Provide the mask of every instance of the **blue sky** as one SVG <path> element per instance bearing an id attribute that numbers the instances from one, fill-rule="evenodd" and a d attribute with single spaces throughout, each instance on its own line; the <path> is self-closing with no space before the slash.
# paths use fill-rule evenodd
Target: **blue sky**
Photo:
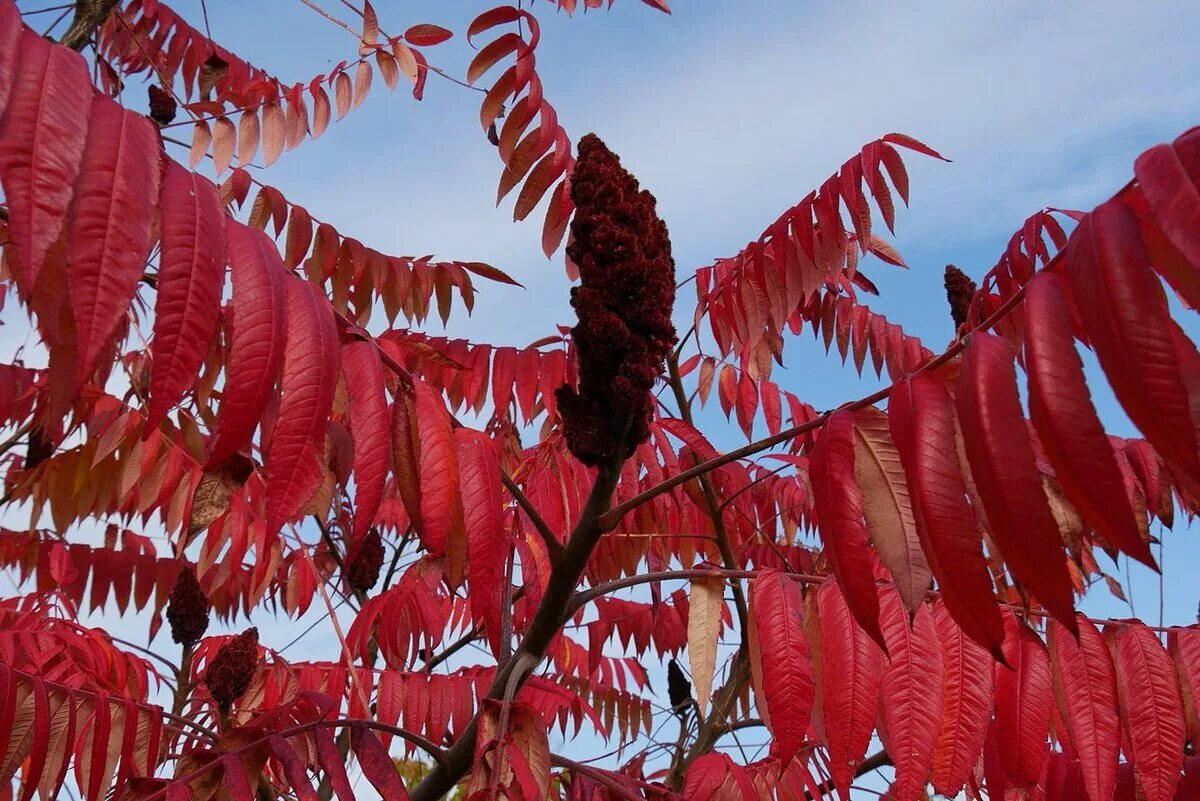
<path id="1" fill-rule="evenodd" d="M 952 335 L 941 288 L 943 265 L 952 261 L 979 279 L 1027 215 L 1044 206 L 1091 209 L 1127 181 L 1138 153 L 1199 123 L 1200 23 L 1185 4 L 1155 3 L 1152 13 L 1129 4 L 745 3 L 677 2 L 669 18 L 633 0 L 620 0 L 607 12 L 556 14 L 550 2 L 535 5 L 544 30 L 536 61 L 548 97 L 571 136 L 597 131 L 657 198 L 671 232 L 680 278 L 717 257 L 731 254 L 871 139 L 891 130 L 913 135 L 945 154 L 953 163 L 906 156 L 912 180 L 912 208 L 898 212 L 896 245 L 912 268 L 907 272 L 876 263 L 868 269 L 883 293 L 870 303 L 938 351 Z M 424 102 L 416 103 L 401 89 L 389 96 L 378 80 L 366 102 L 316 140 L 284 155 L 263 178 L 343 231 L 385 252 L 487 261 L 509 272 L 528 288 L 484 287 L 473 317 L 452 319 L 448 333 L 505 344 L 523 345 L 572 320 L 560 255 L 548 262 L 540 251 L 538 222 L 512 224 L 511 203 L 493 206 L 499 161 L 478 127 L 478 94 L 431 76 Z M 285 80 L 305 80 L 353 54 L 356 39 L 294 0 L 208 4 L 214 38 Z M 777 379 L 821 409 L 874 390 L 805 336 L 788 346 L 788 368 Z M 1181 579 L 1200 554 L 1192 531 L 1166 538 L 1166 616 L 1169 622 L 1190 623 L 1196 613 L 1196 591 Z M 383 30 L 394 34 L 417 22 L 433 22 L 459 32 L 485 6 L 461 1 L 376 4 Z M 431 62 L 461 76 L 473 51 L 460 36 L 428 52 Z M 1133 595 L 1137 614 L 1157 619 L 1158 579 L 1135 568 Z M 1095 370 L 1092 391 L 1114 434 L 1134 434 Z M 1130 615 L 1128 606 L 1098 596 L 1086 603 L 1098 615 Z M 718 444 L 735 445 L 738 436 L 710 415 L 707 430 Z M 679 298 L 680 320 L 691 312 L 695 294 L 685 288 Z M 1194 338 L 1200 335 L 1193 313 L 1181 318 Z M 195 2 L 175 5 L 196 23 Z M 351 21 L 349 9 L 330 2 L 329 11 Z"/>
<path id="2" fill-rule="evenodd" d="M 1190 3 L 727 3 L 675 0 L 670 18 L 632 0 L 618 0 L 610 11 L 556 15 L 551 2 L 536 3 L 544 34 L 536 56 L 546 93 L 572 137 L 598 132 L 654 194 L 670 229 L 680 278 L 715 258 L 733 253 L 872 139 L 890 131 L 907 132 L 939 150 L 954 163 L 911 157 L 912 207 L 898 212 L 896 245 L 912 268 L 906 272 L 876 262 L 867 269 L 883 293 L 870 304 L 939 351 L 952 334 L 941 287 L 943 265 L 952 261 L 979 279 L 1027 215 L 1044 206 L 1090 209 L 1129 179 L 1136 155 L 1200 122 L 1200 21 Z M 287 153 L 261 178 L 340 230 L 384 252 L 486 261 L 508 271 L 528 288 L 484 286 L 473 317 L 452 319 L 449 334 L 521 346 L 572 320 L 560 255 L 550 262 L 541 254 L 538 223 L 512 224 L 511 205 L 493 206 L 500 161 L 478 127 L 478 94 L 431 76 L 424 101 L 417 104 L 402 87 L 389 95 L 378 78 L 367 101 L 317 139 Z M 295 0 L 208 1 L 213 38 L 285 81 L 304 81 L 356 55 L 356 39 Z M 818 408 L 828 408 L 877 388 L 821 352 L 807 335 L 788 346 L 788 367 L 775 378 Z M 1195 619 L 1198 592 L 1188 578 L 1200 560 L 1195 529 L 1166 535 L 1165 620 L 1185 624 Z M 376 2 L 382 28 L 393 35 L 418 22 L 433 22 L 460 33 L 487 2 Z M 1133 567 L 1134 609 L 1148 622 L 1158 622 L 1158 578 Z M 460 35 L 428 52 L 431 63 L 461 76 L 472 53 Z M 1134 434 L 1097 375 L 1092 390 L 1114 434 Z M 1096 616 L 1130 616 L 1130 609 L 1098 589 L 1083 607 Z M 739 444 L 739 435 L 709 414 L 705 430 L 720 447 Z M 170 5 L 202 28 L 199 0 L 177 0 Z M 695 294 L 686 288 L 679 297 L 680 319 L 690 314 Z M 312 647 L 330 655 L 333 637 L 314 633 Z M 3 341 L 18 345 L 26 331 L 9 325 Z M 352 13 L 335 0 L 323 7 L 349 21 Z M 1182 318 L 1193 339 L 1200 336 L 1194 313 Z"/>

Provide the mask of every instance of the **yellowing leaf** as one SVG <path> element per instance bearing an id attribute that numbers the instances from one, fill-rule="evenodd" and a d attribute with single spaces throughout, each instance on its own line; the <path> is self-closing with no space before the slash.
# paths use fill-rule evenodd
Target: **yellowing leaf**
<path id="1" fill-rule="evenodd" d="M 718 577 L 710 579 L 699 579 L 691 582 L 689 597 L 688 648 L 690 670 L 700 716 L 703 717 L 711 694 L 716 657 L 717 638 L 723 604 L 724 578 Z"/>

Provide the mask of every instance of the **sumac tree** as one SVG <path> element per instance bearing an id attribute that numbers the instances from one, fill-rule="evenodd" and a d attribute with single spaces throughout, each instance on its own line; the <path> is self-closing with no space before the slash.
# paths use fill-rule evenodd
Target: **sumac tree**
<path id="1" fill-rule="evenodd" d="M 1108 200 L 1090 211 L 1037 211 L 978 285 L 953 267 L 945 276 L 956 335 L 939 353 L 868 307 L 868 260 L 901 261 L 878 233 L 909 198 L 905 159 L 941 156 L 901 133 L 872 140 L 735 254 L 701 267 L 676 265 L 653 197 L 595 135 L 574 140 L 560 123 L 535 68 L 539 10 L 510 4 L 483 11 L 463 34 L 477 49 L 463 82 L 483 89 L 480 122 L 500 157 L 499 195 L 514 194 L 518 220 L 540 207 L 546 255 L 565 249 L 576 325 L 523 348 L 429 336 L 422 323 L 473 307 L 476 282 L 513 282 L 490 264 L 388 255 L 334 229 L 247 169 L 302 145 L 365 101 L 375 76 L 390 89 L 406 80 L 419 100 L 449 30 L 425 23 L 388 35 L 369 2 L 357 10 L 358 55 L 307 82 L 288 85 L 210 40 L 197 25 L 155 0 L 81 0 L 61 42 L 32 31 L 10 0 L 0 0 L 0 154 L 2 286 L 29 313 L 45 366 L 0 365 L 5 502 L 33 512 L 27 529 L 0 531 L 0 559 L 19 591 L 0 605 L 0 797 L 52 797 L 72 786 L 84 799 L 353 799 L 357 771 L 385 798 L 633 799 L 848 798 L 855 776 L 890 763 L 893 801 L 938 795 L 1073 801 L 1194 799 L 1200 794 L 1200 629 L 1085 618 L 1075 604 L 1101 574 L 1096 552 L 1154 563 L 1150 525 L 1194 514 L 1200 502 L 1200 354 L 1171 314 L 1200 304 L 1200 128 L 1144 152 Z M 887 388 L 820 413 L 771 379 L 787 342 L 807 324 L 858 369 L 887 375 Z M 316 609 L 332 615 L 338 648 L 307 660 L 283 655 L 263 612 L 299 617 Z M 1107 435 L 1091 400 L 1080 346 L 1094 352 L 1101 374 L 1144 440 Z M 180 655 L 169 658 L 81 621 L 108 606 L 149 619 L 148 641 L 164 644 L 163 619 Z M 713 402 L 750 437 L 756 427 L 769 436 L 721 453 L 697 427 L 697 409 Z M 580 763 L 550 750 L 554 728 L 624 746 L 608 758 Z M 757 761 L 730 758 L 725 737 L 756 726 L 768 730 L 772 749 Z M 149 82 L 148 114 L 123 104 L 140 79 Z M 215 635 L 214 617 L 242 633 Z M 737 647 L 718 665 L 719 642 Z"/>

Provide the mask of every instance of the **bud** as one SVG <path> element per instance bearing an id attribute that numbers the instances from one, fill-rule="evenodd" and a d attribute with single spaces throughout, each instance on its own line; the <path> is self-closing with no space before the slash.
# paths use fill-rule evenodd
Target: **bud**
<path id="1" fill-rule="evenodd" d="M 971 302 L 977 290 L 977 286 L 974 281 L 963 272 L 953 265 L 947 265 L 945 269 L 944 283 L 953 321 L 956 329 L 966 322 Z"/>
<path id="2" fill-rule="evenodd" d="M 148 88 L 149 104 L 149 116 L 162 127 L 169 124 L 175 119 L 177 107 L 175 99 L 170 92 L 151 84 Z"/>
<path id="3" fill-rule="evenodd" d="M 620 164 L 619 159 L 592 133 L 578 142 L 579 157 L 571 179 L 571 196 L 576 208 L 566 253 L 579 270 L 580 285 L 572 289 L 571 302 L 579 321 L 571 331 L 579 366 L 579 390 L 564 385 L 556 393 L 568 449 L 584 464 L 595 466 L 626 458 L 647 438 L 654 405 L 651 389 L 663 370 L 664 361 L 676 338 L 671 316 L 675 293 L 674 263 L 666 226 L 656 214 L 656 202 Z"/>
<path id="4" fill-rule="evenodd" d="M 210 604 L 201 587 L 191 566 L 185 564 L 177 575 L 168 600 L 166 615 L 170 625 L 173 641 L 183 645 L 190 645 L 198 641 L 207 629 L 209 622 Z"/>
<path id="5" fill-rule="evenodd" d="M 363 592 L 370 590 L 378 580 L 384 557 L 384 550 L 379 532 L 376 528 L 371 527 L 349 556 L 346 568 L 346 579 L 352 589 Z"/>
<path id="6" fill-rule="evenodd" d="M 222 710 L 228 710 L 237 699 L 245 692 L 253 677 L 258 664 L 258 628 L 251 627 L 227 642 L 219 648 L 209 664 L 203 680 L 210 694 Z"/>

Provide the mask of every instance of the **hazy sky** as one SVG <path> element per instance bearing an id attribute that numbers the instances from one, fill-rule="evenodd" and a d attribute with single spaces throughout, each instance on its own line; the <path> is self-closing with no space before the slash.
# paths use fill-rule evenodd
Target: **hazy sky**
<path id="1" fill-rule="evenodd" d="M 727 3 L 675 0 L 670 18 L 632 0 L 617 0 L 611 11 L 556 15 L 552 2 L 535 3 L 544 30 L 536 61 L 549 100 L 572 137 L 598 132 L 656 197 L 670 229 L 680 279 L 719 256 L 732 254 L 872 139 L 892 130 L 918 137 L 954 161 L 948 164 L 908 155 L 913 207 L 898 211 L 896 245 L 912 268 L 906 272 L 877 262 L 864 266 L 883 293 L 870 304 L 940 351 L 952 332 L 941 288 L 942 267 L 952 261 L 978 279 L 995 262 L 1012 232 L 1041 206 L 1091 209 L 1127 181 L 1138 153 L 1200 122 L 1200 21 L 1189 3 Z M 322 219 L 384 253 L 487 261 L 517 277 L 528 289 L 484 286 L 474 316 L 452 320 L 450 334 L 521 346 L 572 320 L 560 255 L 548 262 L 541 252 L 539 222 L 511 223 L 511 203 L 493 206 L 500 162 L 478 126 L 479 95 L 431 75 L 424 102 L 416 103 L 402 87 L 390 95 L 378 78 L 366 102 L 315 142 L 306 142 L 260 176 Z M 356 55 L 356 40 L 295 0 L 208 1 L 213 38 L 286 81 L 305 81 Z M 828 408 L 877 387 L 823 354 L 808 335 L 788 346 L 788 368 L 775 378 L 818 408 Z M 1166 622 L 1192 623 L 1198 596 L 1189 575 L 1200 562 L 1195 529 L 1166 535 Z M 489 3 L 377 1 L 382 29 L 394 34 L 417 22 L 433 22 L 458 32 Z M 1135 567 L 1132 596 L 1137 615 L 1158 622 L 1158 579 Z M 460 76 L 472 53 L 460 35 L 428 52 L 430 62 Z M 1134 434 L 1096 375 L 1092 391 L 1115 434 Z M 1093 615 L 1130 616 L 1130 609 L 1098 590 L 1083 605 Z M 740 435 L 709 414 L 705 428 L 717 445 L 736 446 Z M 12 348 L 26 338 L 18 316 L 6 309 L 4 340 Z M 170 4 L 202 28 L 198 1 Z M 326 9 L 349 21 L 353 14 L 336 0 L 324 0 Z M 691 315 L 694 291 L 680 294 L 681 317 Z M 330 655 L 331 637 L 314 634 L 312 644 Z M 1194 339 L 1200 336 L 1193 313 L 1183 323 Z"/>

